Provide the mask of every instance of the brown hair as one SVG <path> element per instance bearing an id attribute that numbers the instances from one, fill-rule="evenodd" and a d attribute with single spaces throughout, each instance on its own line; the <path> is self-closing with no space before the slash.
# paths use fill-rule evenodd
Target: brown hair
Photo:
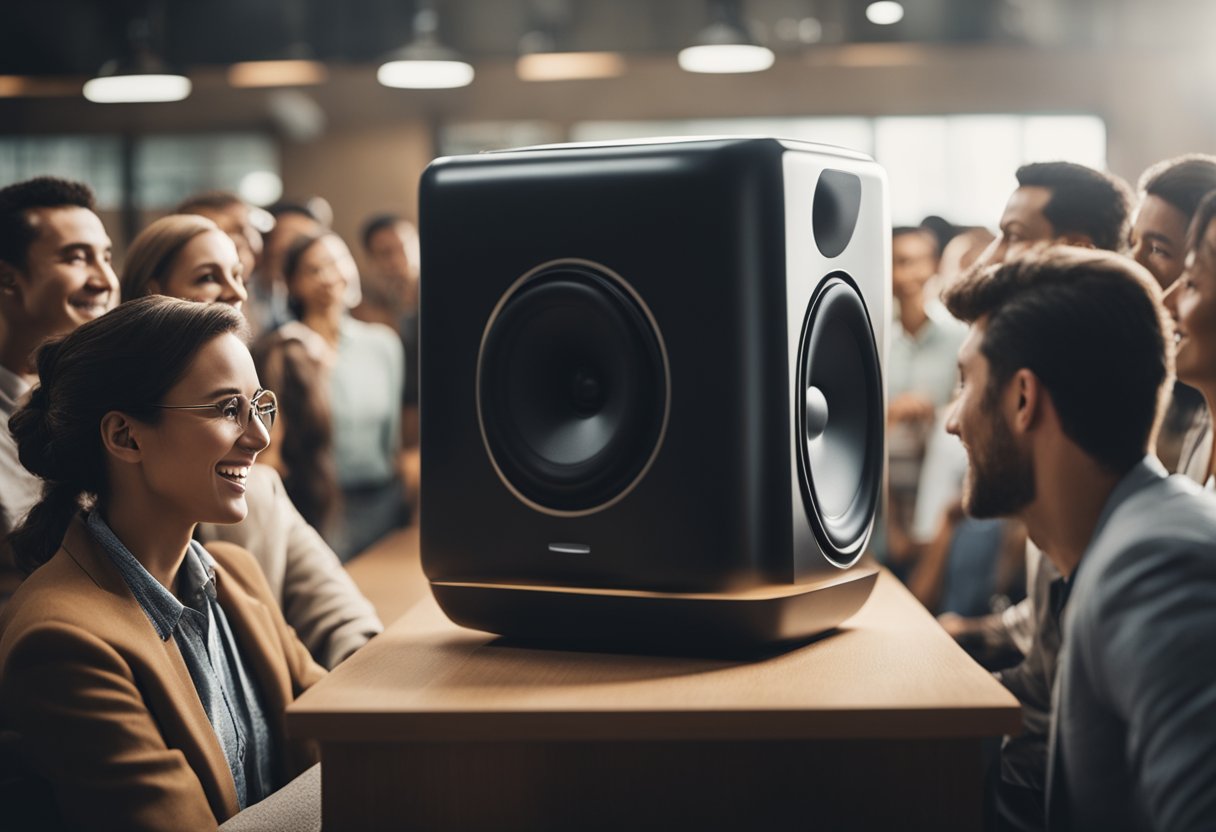
<path id="1" fill-rule="evenodd" d="M 333 432 L 326 369 L 303 341 L 288 334 L 274 333 L 255 346 L 253 356 L 262 383 L 275 391 L 279 401 L 283 434 L 279 453 L 285 468 L 284 485 L 294 505 L 309 524 L 325 533 L 342 503 L 332 451 Z"/>
<path id="2" fill-rule="evenodd" d="M 163 292 L 165 279 L 176 257 L 191 239 L 209 231 L 217 231 L 223 233 L 213 221 L 200 215 L 190 214 L 172 214 L 157 220 L 145 228 L 133 241 L 127 253 L 125 264 L 120 280 L 121 296 L 124 300 L 131 300 L 149 294 L 149 284 L 153 281 L 160 283 Z"/>
<path id="3" fill-rule="evenodd" d="M 1170 330 L 1155 279 L 1136 262 L 1113 253 L 1068 247 L 1055 247 L 965 276 L 944 293 L 943 300 L 953 316 L 971 324 L 986 318 L 981 351 L 990 366 L 988 396 L 990 402 L 1020 368 L 1032 370 L 1050 394 L 1066 435 L 1105 468 L 1121 474 L 1145 456 L 1162 411 L 1164 382 L 1173 375 L 1173 357 L 1165 336 Z"/>
<path id="4" fill-rule="evenodd" d="M 27 403 L 13 414 L 9 424 L 22 465 L 44 481 L 43 496 L 9 538 L 19 567 L 29 573 L 48 560 L 59 547 L 70 520 L 80 508 L 107 499 L 107 468 L 98 425 L 109 411 L 120 411 L 145 422 L 156 423 L 162 413 L 155 406 L 187 371 L 196 354 L 208 342 L 224 333 L 246 334 L 243 316 L 224 304 L 200 304 L 159 296 L 148 296 L 120 305 L 113 311 L 41 346 L 36 358 L 40 383 L 33 389 Z"/>

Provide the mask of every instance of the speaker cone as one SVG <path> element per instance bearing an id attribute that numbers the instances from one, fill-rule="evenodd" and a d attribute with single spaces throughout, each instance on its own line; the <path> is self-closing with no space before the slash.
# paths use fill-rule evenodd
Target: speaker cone
<path id="1" fill-rule="evenodd" d="M 667 421 L 667 374 L 662 345 L 651 318 L 627 284 L 606 271 L 580 261 L 558 263 L 539 269 L 517 283 L 500 302 L 483 338 L 478 373 L 478 414 L 489 455 L 506 485 L 534 508 L 559 513 L 585 513 L 601 509 L 623 496 L 644 473 L 656 453 Z"/>
<path id="2" fill-rule="evenodd" d="M 795 421 L 798 434 L 800 480 L 806 512 L 826 555 L 840 565 L 848 565 L 858 557 L 868 538 L 880 494 L 884 448 L 882 383 L 878 354 L 869 317 L 860 294 L 844 274 L 830 275 L 818 288 L 808 308 L 800 341 Z"/>

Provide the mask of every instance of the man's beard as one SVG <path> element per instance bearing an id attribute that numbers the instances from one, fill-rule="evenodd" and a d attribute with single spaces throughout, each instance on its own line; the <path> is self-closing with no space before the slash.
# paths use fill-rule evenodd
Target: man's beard
<path id="1" fill-rule="evenodd" d="M 971 447 L 970 460 L 964 497 L 964 507 L 971 516 L 977 518 L 1005 517 L 1015 515 L 1035 498 L 1034 472 L 1030 458 L 1018 448 L 1011 431 L 998 413 L 993 413 L 992 432 L 984 447 L 978 444 Z"/>

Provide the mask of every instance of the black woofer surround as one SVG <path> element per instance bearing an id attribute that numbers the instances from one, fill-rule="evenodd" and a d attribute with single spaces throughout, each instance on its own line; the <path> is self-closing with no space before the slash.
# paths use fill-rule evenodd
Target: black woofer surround
<path id="1" fill-rule="evenodd" d="M 883 386 L 877 348 L 865 303 L 851 280 L 844 273 L 834 273 L 821 283 L 808 306 L 800 340 L 798 375 L 802 397 L 795 404 L 799 475 L 805 512 L 827 558 L 845 566 L 855 560 L 866 541 L 881 492 L 884 453 Z"/>
<path id="2" fill-rule="evenodd" d="M 668 377 L 662 342 L 652 318 L 625 282 L 605 268 L 583 262 L 560 262 L 543 266 L 518 281 L 503 297 L 487 324 L 479 357 L 477 379 L 478 417 L 486 447 L 501 479 L 516 495 L 535 508 L 555 514 L 590 513 L 605 507 L 622 497 L 646 470 L 661 442 L 668 409 Z"/>

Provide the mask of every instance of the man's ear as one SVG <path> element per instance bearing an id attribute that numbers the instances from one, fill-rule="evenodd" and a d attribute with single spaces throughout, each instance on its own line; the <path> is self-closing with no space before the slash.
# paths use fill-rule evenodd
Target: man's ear
<path id="1" fill-rule="evenodd" d="M 100 426 L 102 442 L 107 453 L 119 461 L 132 464 L 142 462 L 142 454 L 137 436 L 138 426 L 129 417 L 117 411 L 110 411 L 103 416 Z"/>
<path id="2" fill-rule="evenodd" d="M 1022 368 L 1015 373 L 1009 385 L 1010 426 L 1015 434 L 1027 433 L 1039 424 L 1045 391 L 1040 380 L 1030 369 Z"/>
<path id="3" fill-rule="evenodd" d="M 1056 244 L 1066 245 L 1092 249 L 1096 249 L 1097 247 L 1092 239 L 1089 235 L 1078 232 L 1072 232 L 1063 234 L 1056 238 Z"/>
<path id="4" fill-rule="evenodd" d="M 20 290 L 19 284 L 17 278 L 19 273 L 16 267 L 0 259 L 0 294 L 9 296 L 18 294 Z"/>

